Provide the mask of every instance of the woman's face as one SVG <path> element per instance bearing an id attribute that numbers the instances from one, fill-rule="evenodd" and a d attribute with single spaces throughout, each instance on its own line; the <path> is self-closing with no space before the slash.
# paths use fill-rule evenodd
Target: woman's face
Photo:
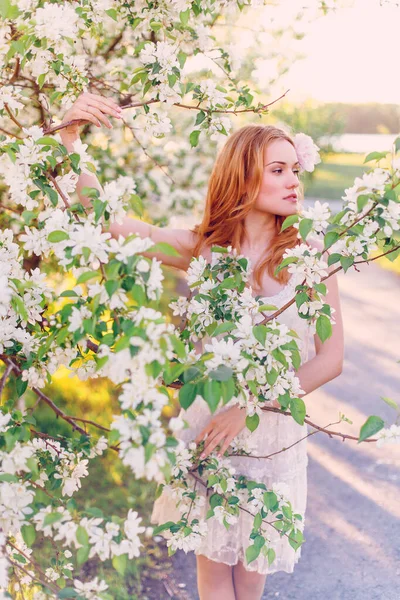
<path id="1" fill-rule="evenodd" d="M 299 172 L 300 168 L 295 149 L 289 141 L 282 139 L 272 141 L 265 150 L 263 177 L 259 193 L 254 206 L 256 210 L 282 216 L 287 216 L 298 212 L 299 206 L 298 192 L 299 182 Z"/>

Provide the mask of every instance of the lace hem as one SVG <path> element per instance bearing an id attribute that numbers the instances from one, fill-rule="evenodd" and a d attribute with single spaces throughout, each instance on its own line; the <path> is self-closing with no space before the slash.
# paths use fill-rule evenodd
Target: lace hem
<path id="1" fill-rule="evenodd" d="M 245 557 L 242 551 L 239 552 L 234 559 L 230 560 L 228 555 L 233 552 L 228 547 L 224 547 L 218 552 L 196 551 L 193 553 L 197 556 L 204 556 L 210 560 L 230 566 L 234 566 L 241 562 L 245 570 L 251 572 L 256 572 L 263 575 L 270 575 L 277 572 L 293 573 L 295 565 L 299 562 L 301 555 L 301 547 L 297 550 L 294 560 L 280 560 L 279 562 L 276 560 L 269 566 L 267 559 L 264 559 L 265 565 L 260 565 L 259 559 L 249 564 L 246 563 Z"/>

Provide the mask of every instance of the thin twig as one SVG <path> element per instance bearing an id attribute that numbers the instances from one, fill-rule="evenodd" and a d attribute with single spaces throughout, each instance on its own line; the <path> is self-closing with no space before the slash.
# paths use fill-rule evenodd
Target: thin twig
<path id="1" fill-rule="evenodd" d="M 14 567 L 18 567 L 20 569 L 34 581 L 35 581 L 52 590 L 53 593 L 58 594 L 58 593 L 61 588 L 58 587 L 56 588 L 49 583 L 36 576 L 32 576 L 27 569 L 26 569 L 21 565 L 18 563 L 11 560 L 9 560 L 10 564 Z"/>
<path id="2" fill-rule="evenodd" d="M 63 412 L 58 406 L 39 389 L 33 386 L 31 389 L 59 416 L 64 420 L 70 424 L 74 429 L 83 435 L 87 435 L 84 429 L 75 424 L 74 420 Z M 0 359 L 8 365 L 11 365 L 14 372 L 18 374 L 19 377 L 22 373 L 22 371 L 7 355 L 0 354 Z"/>
<path id="3" fill-rule="evenodd" d="M 275 455 L 288 450 L 307 438 L 321 431 L 319 429 L 309 433 L 298 440 L 289 446 L 283 448 L 279 451 L 270 454 L 265 456 L 258 456 L 244 453 L 236 452 L 227 455 L 230 456 L 246 458 L 265 459 L 269 459 Z M 341 421 L 337 421 L 326 426 L 327 427 L 341 423 Z"/>
<path id="4" fill-rule="evenodd" d="M 12 366 L 10 365 L 6 365 L 6 368 L 4 373 L 0 381 L 0 403 L 1 405 L 1 401 L 2 393 L 6 383 L 6 381 L 8 377 L 12 371 Z"/>
<path id="5" fill-rule="evenodd" d="M 23 137 L 16 134 L 8 131 L 5 129 L 1 127 L 0 126 L 0 131 L 7 135 L 7 136 L 14 137 L 14 138 L 22 140 L 23 138 Z"/>
<path id="6" fill-rule="evenodd" d="M 110 429 L 97 423 L 93 421 L 81 418 L 75 417 L 69 417 L 73 420 L 85 423 L 90 424 L 104 431 L 109 432 L 110 430 Z"/>
<path id="7" fill-rule="evenodd" d="M 16 118 L 13 114 L 9 107 L 7 103 L 4 103 L 4 106 L 12 121 L 22 130 L 23 130 L 23 126 L 21 124 Z"/>

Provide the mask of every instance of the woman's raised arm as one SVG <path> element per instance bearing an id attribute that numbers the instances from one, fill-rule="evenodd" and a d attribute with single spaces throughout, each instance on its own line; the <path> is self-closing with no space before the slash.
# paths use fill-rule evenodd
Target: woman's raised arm
<path id="1" fill-rule="evenodd" d="M 121 236 L 126 237 L 134 233 L 142 237 L 150 237 L 156 243 L 163 242 L 173 246 L 181 256 L 170 256 L 161 252 L 141 252 L 142 255 L 150 258 L 155 257 L 164 264 L 184 270 L 188 268 L 197 239 L 197 235 L 188 230 L 163 228 L 155 226 L 134 218 L 126 217 L 121 224 L 115 223 L 111 224 L 108 230 L 115 239 Z M 108 129 L 113 127 L 107 115 L 117 118 L 121 118 L 122 109 L 113 99 L 90 93 L 82 93 L 65 115 L 62 123 L 76 121 L 72 124 L 61 130 L 60 134 L 62 142 L 69 152 L 73 152 L 73 145 L 80 137 L 79 127 L 90 121 L 100 128 L 102 122 Z M 98 189 L 101 194 L 103 191 L 99 181 L 94 174 L 81 173 L 78 180 L 76 190 L 82 204 L 86 207 L 91 207 L 91 200 L 82 193 L 83 188 L 88 187 Z"/>

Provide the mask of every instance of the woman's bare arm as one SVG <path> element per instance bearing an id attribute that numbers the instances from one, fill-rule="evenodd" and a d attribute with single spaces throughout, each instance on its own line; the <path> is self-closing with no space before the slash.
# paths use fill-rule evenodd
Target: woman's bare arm
<path id="1" fill-rule="evenodd" d="M 301 365 L 296 374 L 299 378 L 302 389 L 308 394 L 341 374 L 343 366 L 344 354 L 344 339 L 342 315 L 341 310 L 337 275 L 335 274 L 324 281 L 327 289 L 327 293 L 324 299 L 335 311 L 333 315 L 335 323 L 332 327 L 332 336 L 323 343 L 317 334 L 314 335 L 314 341 L 316 356 L 310 360 Z M 323 246 L 319 241 L 315 242 L 314 241 L 310 244 L 322 252 Z M 333 265 L 329 270 L 330 271 L 334 269 Z"/>
<path id="2" fill-rule="evenodd" d="M 155 257 L 166 265 L 181 269 L 186 271 L 193 255 L 193 250 L 197 240 L 197 235 L 188 230 L 180 229 L 161 228 L 128 216 L 120 223 L 112 223 L 107 230 L 115 238 L 121 236 L 126 237 L 134 233 L 142 237 L 150 237 L 156 243 L 162 242 L 171 245 L 181 256 L 172 256 L 159 252 L 143 252 L 139 254 L 150 258 Z M 91 122 L 100 127 L 102 122 L 108 129 L 113 127 L 107 115 L 120 118 L 121 109 L 114 100 L 97 95 L 84 93 L 80 96 L 64 116 L 63 122 L 76 121 L 76 123 L 61 130 L 60 134 L 62 142 L 69 152 L 73 152 L 73 143 L 80 139 L 79 127 L 85 123 Z M 81 203 L 87 208 L 91 208 L 91 200 L 82 193 L 84 187 L 97 189 L 101 194 L 103 190 L 100 183 L 94 174 L 81 173 L 78 179 L 76 190 Z"/>

